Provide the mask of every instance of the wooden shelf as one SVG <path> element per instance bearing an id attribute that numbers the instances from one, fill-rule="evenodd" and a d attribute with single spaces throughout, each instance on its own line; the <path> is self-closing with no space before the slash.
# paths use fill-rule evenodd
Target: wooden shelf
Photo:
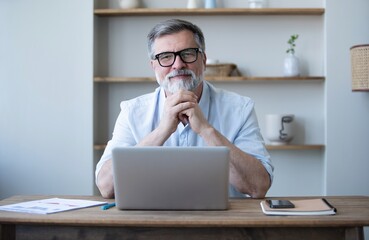
<path id="1" fill-rule="evenodd" d="M 296 81 L 294 82 L 301 81 L 324 81 L 326 77 L 320 76 L 313 76 L 291 77 L 252 77 L 236 76 L 234 77 L 205 77 L 205 79 L 211 82 L 242 82 L 251 81 L 249 82 L 255 81 L 253 82 L 262 81 Z M 99 83 L 114 83 L 135 82 L 156 82 L 156 79 L 152 77 L 94 77 L 94 82 Z"/>
<path id="2" fill-rule="evenodd" d="M 267 150 L 320 150 L 324 149 L 324 145 L 266 145 Z M 102 151 L 105 149 L 106 145 L 104 144 L 97 144 L 95 145 L 94 146 L 94 150 Z"/>
<path id="3" fill-rule="evenodd" d="M 133 82 L 156 82 L 156 79 L 153 77 L 94 77 L 94 82 L 99 83 L 116 83 Z"/>
<path id="4" fill-rule="evenodd" d="M 104 17 L 111 16 L 154 16 L 173 15 L 177 16 L 182 15 L 245 15 L 323 15 L 326 9 L 322 8 L 261 8 L 257 9 L 245 8 L 215 8 L 211 9 L 199 8 L 192 9 L 182 8 L 138 8 L 134 9 L 95 9 L 94 12 L 95 15 Z"/>
<path id="5" fill-rule="evenodd" d="M 324 145 L 266 145 L 267 150 L 320 150 L 324 149 Z"/>
<path id="6" fill-rule="evenodd" d="M 94 150 L 102 151 L 105 150 L 106 146 L 106 144 L 95 144 L 94 146 Z"/>

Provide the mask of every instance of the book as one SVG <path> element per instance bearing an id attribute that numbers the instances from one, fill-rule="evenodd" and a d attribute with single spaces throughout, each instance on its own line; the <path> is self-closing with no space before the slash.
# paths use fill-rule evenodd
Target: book
<path id="1" fill-rule="evenodd" d="M 71 199 L 53 198 L 49 198 L 51 199 L 46 199 L 30 201 L 7 205 L 0 206 L 0 210 L 26 213 L 43 214 L 49 214 L 59 212 L 66 211 L 83 208 L 95 206 L 106 204 L 106 202 L 94 201 L 87 200 Z"/>
<path id="2" fill-rule="evenodd" d="M 293 208 L 273 208 L 269 207 L 269 205 L 265 200 L 260 203 L 263 213 L 267 215 L 292 215 L 290 216 L 297 215 L 305 216 L 308 215 L 335 215 L 337 211 L 326 199 L 322 198 L 318 198 L 316 199 L 293 200 L 289 200 L 296 206 Z"/>

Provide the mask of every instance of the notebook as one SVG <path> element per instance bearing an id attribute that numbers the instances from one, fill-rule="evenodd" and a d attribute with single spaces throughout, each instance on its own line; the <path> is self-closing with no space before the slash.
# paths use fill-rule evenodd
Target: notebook
<path id="1" fill-rule="evenodd" d="M 223 210 L 228 208 L 229 164 L 229 149 L 225 147 L 161 147 L 121 147 L 113 149 L 112 155 L 116 205 L 118 209 L 125 210 L 131 209 L 142 210 Z"/>

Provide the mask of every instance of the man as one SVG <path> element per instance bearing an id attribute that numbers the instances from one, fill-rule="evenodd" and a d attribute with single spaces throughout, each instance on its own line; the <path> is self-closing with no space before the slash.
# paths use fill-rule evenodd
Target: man
<path id="1" fill-rule="evenodd" d="M 217 89 L 203 79 L 206 64 L 205 41 L 201 29 L 189 22 L 176 19 L 161 22 L 153 28 L 148 36 L 148 49 L 152 67 L 160 87 L 156 89 L 154 93 L 144 95 L 121 103 L 121 112 L 117 120 L 113 134 L 113 138 L 109 141 L 104 153 L 96 168 L 96 183 L 103 197 L 108 198 L 114 197 L 111 152 L 114 147 L 121 146 L 225 146 L 230 149 L 230 197 L 243 197 L 247 195 L 256 198 L 263 198 L 271 185 L 273 174 L 273 167 L 268 153 L 265 148 L 258 125 L 253 103 L 251 99 L 229 92 Z"/>

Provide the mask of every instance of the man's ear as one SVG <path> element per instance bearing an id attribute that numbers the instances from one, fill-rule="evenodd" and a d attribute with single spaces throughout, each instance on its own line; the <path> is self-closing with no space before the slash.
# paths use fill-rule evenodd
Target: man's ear
<path id="1" fill-rule="evenodd" d="M 205 72 L 206 66 L 207 57 L 205 51 L 203 54 L 203 58 L 204 70 Z"/>
<path id="2" fill-rule="evenodd" d="M 153 70 L 155 70 L 154 65 L 154 60 L 150 60 L 150 65 Z"/>

